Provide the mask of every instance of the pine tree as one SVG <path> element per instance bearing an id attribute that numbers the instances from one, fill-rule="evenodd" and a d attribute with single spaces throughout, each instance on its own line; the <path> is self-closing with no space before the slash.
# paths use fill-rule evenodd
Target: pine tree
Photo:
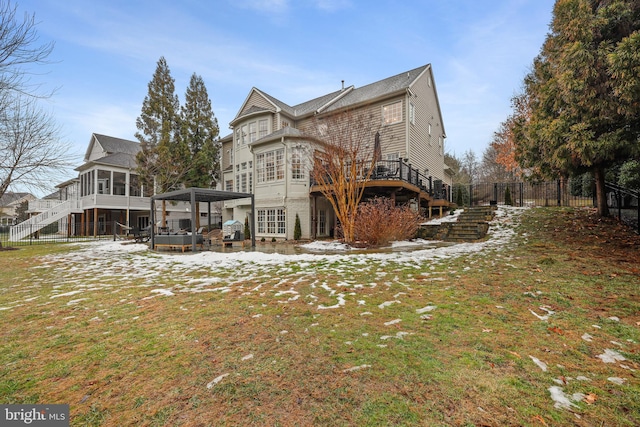
<path id="1" fill-rule="evenodd" d="M 595 177 L 598 213 L 602 216 L 608 215 L 604 182 L 606 169 L 621 161 L 640 155 L 638 113 L 640 77 L 637 71 L 640 59 L 637 49 L 640 45 L 640 3 L 635 0 L 558 0 L 555 5 L 551 29 L 538 57 L 534 61 L 532 72 L 525 78 L 525 96 L 530 117 L 520 116 L 515 122 L 516 156 L 521 166 L 542 177 L 553 178 L 579 175 L 589 170 Z"/>
<path id="2" fill-rule="evenodd" d="M 154 188 L 160 192 L 165 192 L 175 187 L 184 173 L 184 151 L 180 146 L 178 137 L 179 123 L 179 104 L 178 97 L 174 93 L 174 81 L 164 57 L 160 57 L 154 75 L 148 86 L 148 93 L 144 99 L 140 115 L 136 120 L 137 131 L 135 136 L 141 143 L 141 150 L 136 157 L 140 179 L 147 188 Z"/>
<path id="3" fill-rule="evenodd" d="M 186 187 L 195 187 L 208 188 L 215 187 L 219 179 L 220 171 L 219 155 L 220 145 L 218 141 L 219 129 L 217 120 L 214 115 L 203 79 L 194 73 L 191 77 L 189 86 L 186 91 L 185 102 L 181 109 L 181 139 L 188 149 L 188 162 L 190 166 L 185 177 L 184 183 Z"/>

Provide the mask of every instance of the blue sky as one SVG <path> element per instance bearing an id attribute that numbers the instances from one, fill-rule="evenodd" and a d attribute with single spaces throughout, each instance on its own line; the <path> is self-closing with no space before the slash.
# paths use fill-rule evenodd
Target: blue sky
<path id="1" fill-rule="evenodd" d="M 49 88 L 59 88 L 53 98 L 46 103 L 61 126 L 64 139 L 70 142 L 79 164 L 93 132 L 134 140 L 135 124 L 158 60 L 164 55 L 175 80 L 176 92 L 182 102 L 191 75 L 195 72 L 203 77 L 223 136 L 230 133 L 228 125 L 254 86 L 292 106 L 340 88 L 341 82 L 359 87 L 428 63 L 432 63 L 447 136 L 447 151 L 460 156 L 467 150 L 473 150 L 480 157 L 500 124 L 510 112 L 510 98 L 520 89 L 522 81 L 545 38 L 552 15 L 554 0 L 427 0 L 423 1 L 371 0 L 69 0 L 17 0 L 18 11 L 35 13 L 40 40 L 56 42 L 50 62 L 33 79 Z"/>

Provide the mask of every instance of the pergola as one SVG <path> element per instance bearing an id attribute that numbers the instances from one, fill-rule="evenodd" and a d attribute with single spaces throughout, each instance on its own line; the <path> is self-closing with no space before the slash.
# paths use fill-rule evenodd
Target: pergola
<path id="1" fill-rule="evenodd" d="M 151 196 L 150 221 L 152 225 L 155 224 L 155 213 L 156 201 L 176 201 L 189 202 L 191 206 L 192 242 L 192 251 L 196 251 L 197 241 L 197 236 L 193 229 L 196 223 L 196 213 L 195 204 L 201 202 L 207 202 L 208 212 L 209 229 L 211 226 L 210 220 L 211 216 L 211 203 L 228 200 L 251 198 L 251 211 L 249 217 L 249 224 L 251 232 L 251 242 L 253 247 L 255 247 L 255 204 L 254 195 L 250 193 L 242 193 L 192 187 Z M 150 229 L 150 240 L 151 248 L 155 248 L 155 231 L 153 225 Z"/>

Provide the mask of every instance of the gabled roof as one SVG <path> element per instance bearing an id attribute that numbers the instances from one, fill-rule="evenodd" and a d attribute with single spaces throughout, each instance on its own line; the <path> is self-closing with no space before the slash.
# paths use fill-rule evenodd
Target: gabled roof
<path id="1" fill-rule="evenodd" d="M 274 106 L 275 112 L 281 112 L 295 119 L 301 118 L 309 115 L 336 110 L 378 100 L 407 90 L 426 72 L 430 69 L 430 64 L 419 67 L 359 88 L 352 86 L 330 93 L 294 106 L 290 106 L 274 97 L 254 87 L 250 92 L 240 109 L 238 115 L 232 120 L 231 125 L 239 119 L 258 112 L 270 111 L 263 108 L 252 106 L 244 112 L 252 93 L 257 93 Z"/>
<path id="2" fill-rule="evenodd" d="M 346 96 L 329 107 L 326 111 L 331 111 L 376 100 L 400 92 L 406 91 L 431 65 L 428 64 L 417 68 L 370 84 L 359 88 L 355 89 Z"/>
<path id="3" fill-rule="evenodd" d="M 92 165 L 99 164 L 128 168 L 137 168 L 135 156 L 141 149 L 139 142 L 99 134 L 93 133 L 84 158 L 85 163 L 74 170 L 79 171 L 84 170 Z M 104 156 L 91 160 L 89 160 L 96 144 L 98 144 L 102 150 Z"/>
<path id="4" fill-rule="evenodd" d="M 16 202 L 32 194 L 25 192 L 5 192 L 0 199 L 0 206 L 5 207 L 11 205 L 11 204 Z"/>
<path id="5" fill-rule="evenodd" d="M 93 133 L 89 145 L 85 154 L 84 160 L 87 161 L 96 143 L 99 144 L 105 154 L 123 153 L 127 153 L 135 156 L 141 149 L 139 142 Z"/>

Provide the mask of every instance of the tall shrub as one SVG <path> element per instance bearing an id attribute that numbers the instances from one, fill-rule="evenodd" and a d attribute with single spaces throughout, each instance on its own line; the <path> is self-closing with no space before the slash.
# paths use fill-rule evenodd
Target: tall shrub
<path id="1" fill-rule="evenodd" d="M 247 239 L 251 239 L 251 230 L 249 224 L 248 216 L 245 216 L 244 229 L 244 238 Z"/>
<path id="2" fill-rule="evenodd" d="M 509 205 L 509 206 L 513 205 L 510 188 L 508 185 L 505 190 L 505 205 Z"/>
<path id="3" fill-rule="evenodd" d="M 294 240 L 300 240 L 301 236 L 301 226 L 299 216 L 296 212 L 296 216 L 294 230 Z"/>
<path id="4" fill-rule="evenodd" d="M 406 240 L 415 237 L 418 228 L 421 221 L 420 215 L 408 206 L 394 206 L 392 201 L 387 198 L 375 198 L 368 202 L 360 204 L 357 214 L 355 224 L 355 236 L 357 241 L 367 245 L 376 247 L 386 245 L 393 241 L 397 241 Z"/>

